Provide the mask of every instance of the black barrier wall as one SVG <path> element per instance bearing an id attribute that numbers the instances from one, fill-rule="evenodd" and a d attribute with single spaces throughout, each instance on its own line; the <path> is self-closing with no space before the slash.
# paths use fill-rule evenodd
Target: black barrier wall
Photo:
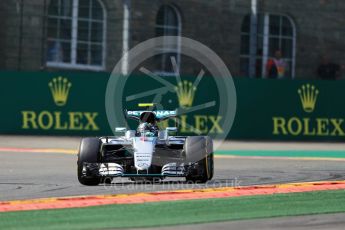
<path id="1" fill-rule="evenodd" d="M 5 134 L 40 135 L 56 135 L 99 136 L 112 134 L 105 111 L 105 91 L 109 77 L 108 73 L 92 73 L 4 72 L 0 72 L 0 78 L 1 112 L 0 133 Z M 343 97 L 345 81 L 331 81 L 275 80 L 235 78 L 237 101 L 236 117 L 228 138 L 234 139 L 273 140 L 345 141 L 345 101 Z M 196 77 L 184 76 L 182 80 L 182 85 L 178 85 L 173 77 L 169 79 L 176 87 L 176 92 L 167 92 L 161 99 L 161 104 L 167 109 L 174 109 L 180 107 L 187 109 L 202 103 L 210 99 L 219 100 L 219 93 L 211 77 L 205 77 L 195 89 L 192 85 Z M 222 121 L 224 115 L 218 113 L 217 102 L 214 107 L 193 112 L 181 116 L 179 125 L 180 134 L 187 135 L 196 134 L 194 132 L 215 134 L 223 132 Z M 151 83 L 148 76 L 133 76 L 126 84 L 122 100 L 126 108 L 119 109 L 118 114 L 122 115 L 124 109 L 137 109 L 136 104 L 140 102 L 149 102 L 154 99 L 150 97 L 140 97 L 135 100 L 128 100 L 130 95 L 137 95 L 150 89 L 159 87 L 159 83 Z M 134 123 L 130 121 L 129 126 L 135 127 Z M 168 126 L 166 121 L 162 126 Z"/>

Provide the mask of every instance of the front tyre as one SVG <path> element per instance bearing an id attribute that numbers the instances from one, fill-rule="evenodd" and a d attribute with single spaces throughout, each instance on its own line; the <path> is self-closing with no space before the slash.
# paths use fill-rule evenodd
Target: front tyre
<path id="1" fill-rule="evenodd" d="M 186 175 L 186 180 L 195 183 L 206 183 L 207 181 L 212 179 L 214 172 L 213 143 L 211 137 L 194 136 L 186 138 L 185 146 L 185 150 L 187 163 L 193 163 L 194 165 L 187 176 Z"/>
<path id="2" fill-rule="evenodd" d="M 84 175 L 83 172 L 83 167 L 84 163 L 96 163 L 98 162 L 99 154 L 101 143 L 99 139 L 97 138 L 83 138 L 81 141 L 79 149 L 77 165 L 77 171 L 78 179 L 81 184 L 89 186 L 93 186 L 98 185 L 101 181 L 101 177 L 88 175 Z"/>

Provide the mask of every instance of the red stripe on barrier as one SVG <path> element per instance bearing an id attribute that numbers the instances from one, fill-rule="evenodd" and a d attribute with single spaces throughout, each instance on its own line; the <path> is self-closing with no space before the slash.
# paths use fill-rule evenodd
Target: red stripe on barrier
<path id="1" fill-rule="evenodd" d="M 345 181 L 333 181 L 331 182 L 319 182 L 299 183 L 275 185 L 252 186 L 238 187 L 224 187 L 211 189 L 181 190 L 166 192 L 158 192 L 134 194 L 108 195 L 86 196 L 76 197 L 54 198 L 26 200 L 0 202 L 0 212 L 50 209 L 73 208 L 115 204 L 135 204 L 149 202 L 187 200 L 202 199 L 236 197 L 242 196 L 265 195 L 287 193 L 308 192 L 315 191 L 334 190 L 345 189 Z"/>
<path id="2" fill-rule="evenodd" d="M 36 149 L 30 148 L 19 148 L 5 147 L 1 147 L 0 150 L 2 152 L 34 152 L 35 150 Z"/>
<path id="3" fill-rule="evenodd" d="M 4 147 L 0 147 L 0 152 L 7 152 L 32 153 L 58 153 L 73 154 L 77 154 L 77 150 L 73 149 L 62 149 L 44 148 L 22 148 Z"/>

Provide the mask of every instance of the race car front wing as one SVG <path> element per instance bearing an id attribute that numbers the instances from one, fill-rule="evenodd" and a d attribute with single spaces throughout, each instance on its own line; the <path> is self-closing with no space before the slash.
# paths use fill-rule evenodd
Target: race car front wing
<path id="1" fill-rule="evenodd" d="M 180 164 L 176 163 L 171 163 L 165 164 L 162 168 L 161 173 L 155 174 L 149 173 L 148 170 L 139 170 L 135 173 L 126 173 L 124 169 L 120 164 L 114 163 L 84 163 L 82 171 L 83 176 L 91 176 L 114 177 L 182 177 L 186 176 L 191 169 L 194 168 L 193 165 L 187 165 L 183 163 Z"/>

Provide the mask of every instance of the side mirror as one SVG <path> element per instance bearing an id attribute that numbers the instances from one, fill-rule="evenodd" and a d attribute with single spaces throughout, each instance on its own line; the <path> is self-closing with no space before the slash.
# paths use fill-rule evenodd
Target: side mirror
<path id="1" fill-rule="evenodd" d="M 167 127 L 166 130 L 168 133 L 173 132 L 177 132 L 177 127 Z"/>
<path id="2" fill-rule="evenodd" d="M 127 130 L 127 128 L 123 127 L 116 127 L 115 130 L 116 133 L 125 133 Z"/>
<path id="3" fill-rule="evenodd" d="M 135 137 L 135 133 L 137 133 L 133 130 L 127 130 L 125 133 L 126 140 L 127 139 L 131 139 L 131 138 Z"/>

